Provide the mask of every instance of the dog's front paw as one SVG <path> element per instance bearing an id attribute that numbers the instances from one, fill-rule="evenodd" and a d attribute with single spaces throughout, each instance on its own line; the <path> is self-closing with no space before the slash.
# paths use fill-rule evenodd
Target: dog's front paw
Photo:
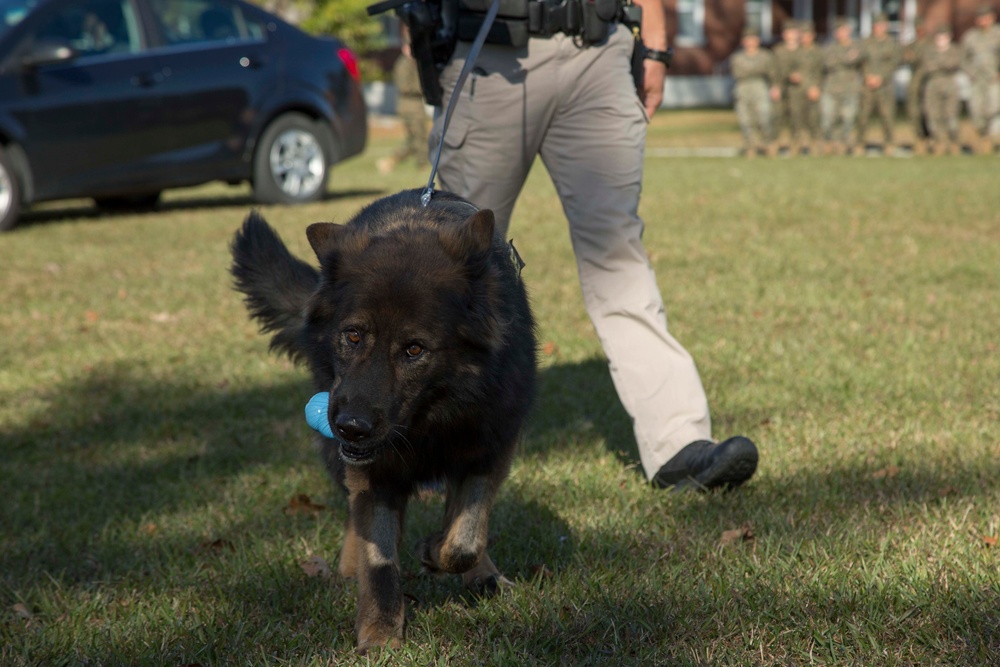
<path id="1" fill-rule="evenodd" d="M 423 571 L 429 574 L 436 575 L 443 574 L 436 561 L 434 554 L 435 547 L 440 541 L 440 533 L 434 533 L 423 538 L 416 544 L 416 555 L 421 564 Z"/>
<path id="2" fill-rule="evenodd" d="M 500 573 L 483 576 L 471 576 L 467 573 L 463 577 L 463 582 L 467 589 L 474 595 L 480 597 L 489 597 L 513 588 L 517 585 Z"/>
<path id="3" fill-rule="evenodd" d="M 358 635 L 358 655 L 368 655 L 369 650 L 380 648 L 385 648 L 396 649 L 403 645 L 403 641 L 402 637 L 396 637 L 378 633 L 373 633 L 365 639 Z"/>

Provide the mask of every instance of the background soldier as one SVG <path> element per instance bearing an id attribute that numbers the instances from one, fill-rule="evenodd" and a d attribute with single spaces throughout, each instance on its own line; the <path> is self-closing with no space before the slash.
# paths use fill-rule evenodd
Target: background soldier
<path id="1" fill-rule="evenodd" d="M 930 39 L 926 33 L 925 26 L 922 19 L 918 17 L 916 21 L 916 40 L 906 47 L 903 52 L 904 62 L 909 65 L 911 72 L 911 77 L 907 87 L 906 110 L 907 117 L 911 125 L 913 133 L 913 147 L 915 153 L 922 153 L 925 149 L 926 132 L 925 121 L 922 109 L 922 92 L 925 79 L 925 73 L 923 66 L 926 51 L 930 46 Z"/>
<path id="2" fill-rule="evenodd" d="M 1000 130 L 1000 70 L 1000 27 L 995 25 L 995 15 L 992 7 L 985 5 L 978 8 L 976 18 L 976 27 L 966 32 L 962 41 L 963 69 L 969 78 L 971 86 L 969 104 L 969 112 L 978 136 L 977 151 L 991 153 Z"/>
<path id="3" fill-rule="evenodd" d="M 427 158 L 428 145 L 429 121 L 424 105 L 417 67 L 412 55 L 408 30 L 402 25 L 402 39 L 401 52 L 394 65 L 392 75 L 397 91 L 397 114 L 402 122 L 404 130 L 404 141 L 392 156 L 377 160 L 376 167 L 381 174 L 389 174 L 397 164 L 411 157 L 422 166 Z"/>
<path id="4" fill-rule="evenodd" d="M 841 18 L 836 21 L 835 42 L 824 48 L 824 78 L 821 101 L 821 118 L 824 136 L 828 143 L 828 153 L 843 154 L 854 151 L 854 128 L 859 109 L 862 80 L 861 73 L 864 57 L 862 50 L 852 37 L 852 25 L 849 19 Z"/>
<path id="5" fill-rule="evenodd" d="M 936 29 L 931 47 L 926 50 L 924 61 L 924 69 L 926 73 L 926 81 L 923 88 L 923 111 L 927 118 L 929 131 L 934 153 L 940 155 L 946 152 L 954 154 L 959 153 L 958 138 L 958 117 L 960 106 L 959 88 L 955 77 L 961 66 L 961 52 L 952 42 L 950 25 L 945 24 Z"/>
<path id="6" fill-rule="evenodd" d="M 882 125 L 884 140 L 883 153 L 890 155 L 894 147 L 893 132 L 896 110 L 894 75 L 902 60 L 902 47 L 888 34 L 889 26 L 888 16 L 880 13 L 874 20 L 872 35 L 863 42 L 864 61 L 863 69 L 864 79 L 864 88 L 858 130 L 858 139 L 863 151 L 868 123 L 873 111 L 877 114 Z"/>
<path id="7" fill-rule="evenodd" d="M 734 92 L 736 113 L 744 141 L 744 152 L 747 157 L 753 157 L 772 140 L 770 89 L 773 83 L 771 79 L 774 70 L 772 53 L 760 48 L 760 39 L 758 31 L 753 28 L 746 28 L 743 33 L 741 50 L 737 51 L 731 58 L 731 69 L 735 84 Z"/>
<path id="8" fill-rule="evenodd" d="M 823 52 L 815 43 L 815 28 L 812 20 L 801 23 L 800 68 L 797 73 L 801 79 L 801 83 L 796 90 L 801 96 L 800 103 L 793 97 L 792 114 L 800 116 L 800 127 L 805 127 L 811 143 L 809 152 L 814 155 L 820 152 L 819 140 L 821 135 L 819 102 L 821 97 L 821 88 L 823 76 Z"/>
<path id="9" fill-rule="evenodd" d="M 798 152 L 799 133 L 804 129 L 798 124 L 799 120 L 792 111 L 792 96 L 799 97 L 794 90 L 801 87 L 801 78 L 794 75 L 799 71 L 800 50 L 800 33 L 798 25 L 789 19 L 783 23 L 782 42 L 773 49 L 774 71 L 771 78 L 772 82 L 771 97 L 775 110 L 774 119 L 775 125 L 773 130 L 776 140 L 781 131 L 781 127 L 787 124 L 790 132 L 791 144 L 790 150 L 793 154 Z"/>

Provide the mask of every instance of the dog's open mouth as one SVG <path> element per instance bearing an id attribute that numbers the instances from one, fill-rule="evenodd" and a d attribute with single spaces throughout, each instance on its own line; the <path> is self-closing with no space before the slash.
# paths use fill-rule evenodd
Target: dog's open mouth
<path id="1" fill-rule="evenodd" d="M 375 460 L 376 449 L 369 447 L 357 447 L 343 441 L 339 442 L 339 452 L 342 459 L 345 463 L 358 466 L 368 464 Z"/>

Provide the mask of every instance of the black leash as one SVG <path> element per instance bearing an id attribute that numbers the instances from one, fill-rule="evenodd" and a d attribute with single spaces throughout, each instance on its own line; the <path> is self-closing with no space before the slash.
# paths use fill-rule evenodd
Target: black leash
<path id="1" fill-rule="evenodd" d="M 440 136 L 427 186 L 421 195 L 421 202 L 424 207 L 428 206 L 434 194 L 435 179 L 443 149 L 445 136 L 450 122 L 453 111 L 465 82 L 472 69 L 486 39 L 488 33 L 498 13 L 501 0 L 492 0 L 484 20 L 471 46 L 454 88 L 451 93 L 444 117 Z"/>

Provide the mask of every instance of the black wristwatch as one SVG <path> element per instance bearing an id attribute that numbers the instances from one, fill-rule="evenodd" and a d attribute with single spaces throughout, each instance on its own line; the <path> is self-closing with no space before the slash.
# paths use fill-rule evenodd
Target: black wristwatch
<path id="1" fill-rule="evenodd" d="M 663 63 L 668 68 L 670 67 L 674 53 L 672 48 L 668 47 L 665 51 L 661 50 L 651 49 L 644 46 L 644 58 L 649 59 Z"/>

